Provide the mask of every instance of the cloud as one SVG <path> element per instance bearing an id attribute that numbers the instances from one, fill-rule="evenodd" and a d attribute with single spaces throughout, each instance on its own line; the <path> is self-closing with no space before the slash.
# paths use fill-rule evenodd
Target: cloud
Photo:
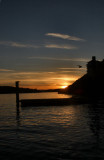
<path id="1" fill-rule="evenodd" d="M 12 47 L 25 48 L 39 48 L 39 46 L 28 44 L 21 43 L 9 41 L 0 41 L 0 45 L 3 45 Z"/>
<path id="2" fill-rule="evenodd" d="M 0 4 L 2 1 L 3 0 L 0 0 Z"/>
<path id="3" fill-rule="evenodd" d="M 24 43 L 15 42 L 9 41 L 0 41 L 0 45 L 8 46 L 11 47 L 24 48 L 40 48 L 42 46 L 46 48 L 52 48 L 65 49 L 77 49 L 77 47 L 69 45 L 64 45 L 66 44 L 62 45 L 64 44 L 60 45 L 54 44 L 47 44 L 39 46 L 40 45 L 36 45 Z"/>
<path id="4" fill-rule="evenodd" d="M 77 37 L 64 34 L 56 33 L 47 33 L 44 35 L 49 36 L 59 38 L 64 39 L 76 41 L 86 41 L 84 39 Z"/>
<path id="5" fill-rule="evenodd" d="M 0 69 L 0 72 L 13 72 L 15 70 L 4 69 Z"/>
<path id="6" fill-rule="evenodd" d="M 36 76 L 44 74 L 44 75 L 47 74 L 45 75 L 49 74 L 53 74 L 55 72 L 40 72 L 36 71 L 38 72 L 14 72 L 13 75 L 21 75 L 19 76 L 23 75 L 21 76 L 26 75 L 30 75 L 28 76 L 32 75 L 35 76 L 33 75 L 38 75 Z"/>
<path id="7" fill-rule="evenodd" d="M 45 47 L 48 48 L 52 48 L 65 49 L 71 50 L 72 49 L 77 49 L 77 47 L 70 45 L 63 45 L 51 44 L 46 44 Z"/>
<path id="8" fill-rule="evenodd" d="M 66 49 L 69 50 L 75 49 L 78 49 L 78 47 L 72 45 L 64 44 L 45 44 L 37 45 L 24 43 L 9 41 L 0 41 L 0 45 L 9 46 L 10 47 L 25 48 L 42 48 L 40 47 L 49 48 Z"/>
<path id="9" fill-rule="evenodd" d="M 67 73 L 71 73 L 76 72 L 76 70 L 74 71 L 62 71 L 60 72 Z"/>
<path id="10" fill-rule="evenodd" d="M 67 78 L 63 77 L 54 77 L 56 78 L 52 78 L 50 79 L 58 80 L 62 80 L 67 81 L 72 80 L 76 80 L 76 78 L 74 77 L 65 77 Z"/>
<path id="11" fill-rule="evenodd" d="M 46 60 L 50 60 L 63 61 L 73 61 L 84 62 L 88 62 L 88 59 L 82 58 L 62 58 L 48 57 L 27 57 L 30 59 L 35 59 Z"/>
<path id="12" fill-rule="evenodd" d="M 64 70 L 73 70 L 71 71 L 76 70 L 86 70 L 86 68 L 77 68 L 79 67 L 75 68 L 70 68 L 72 67 L 68 68 L 59 68 L 57 69 Z"/>
<path id="13" fill-rule="evenodd" d="M 44 88 L 42 89 L 50 88 L 48 89 L 53 88 L 58 88 L 66 84 L 65 83 L 69 84 L 68 85 L 74 82 L 80 75 L 76 74 L 78 75 L 74 74 L 74 75 L 70 73 L 64 73 L 64 72 L 62 73 L 57 71 L 53 72 L 44 72 L 40 71 L 34 72 L 16 71 L 17 72 L 13 71 L 15 72 L 2 73 L 4 72 L 1 73 L 0 80 L 0 85 L 14 85 L 15 83 L 15 81 L 20 81 L 20 86 L 36 88 L 40 89 Z"/>

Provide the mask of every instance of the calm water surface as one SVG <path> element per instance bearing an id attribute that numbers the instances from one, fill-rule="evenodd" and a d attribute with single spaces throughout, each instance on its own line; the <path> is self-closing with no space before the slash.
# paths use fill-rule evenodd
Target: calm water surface
<path id="1" fill-rule="evenodd" d="M 38 107 L 20 108 L 19 114 L 16 109 L 15 98 L 14 94 L 6 94 L 4 95 L 0 95 L 0 160 L 23 159 L 27 158 L 36 160 L 40 159 L 47 160 L 67 160 L 71 159 L 92 160 L 96 158 L 99 160 L 104 158 L 104 112 L 103 105 L 100 104 L 96 105 L 97 104 L 92 105 L 88 104 L 82 105 L 58 106 L 54 106 L 44 107 L 46 106 Z M 21 94 L 19 99 L 32 98 L 66 98 L 70 96 L 53 93 L 38 93 L 36 94 Z"/>

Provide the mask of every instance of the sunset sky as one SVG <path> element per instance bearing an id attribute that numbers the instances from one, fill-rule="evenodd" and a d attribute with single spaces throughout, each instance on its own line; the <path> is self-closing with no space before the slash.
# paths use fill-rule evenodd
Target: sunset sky
<path id="1" fill-rule="evenodd" d="M 86 73 L 86 63 L 90 60 L 92 56 L 96 56 L 98 60 L 102 60 L 104 57 L 104 0 L 0 0 L 0 85 L 14 85 L 15 81 L 21 81 L 21 87 L 25 87 L 41 89 L 46 89 L 63 88 L 73 83 L 77 79 Z M 79 69 L 78 65 L 83 66 Z"/>

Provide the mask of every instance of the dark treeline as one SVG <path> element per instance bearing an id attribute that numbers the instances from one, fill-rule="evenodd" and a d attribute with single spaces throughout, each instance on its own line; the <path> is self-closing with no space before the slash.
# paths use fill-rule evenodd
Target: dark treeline
<path id="1" fill-rule="evenodd" d="M 16 93 L 16 87 L 8 86 L 0 86 L 0 94 L 7 93 Z M 32 93 L 37 92 L 37 89 L 21 88 L 19 88 L 19 93 Z"/>

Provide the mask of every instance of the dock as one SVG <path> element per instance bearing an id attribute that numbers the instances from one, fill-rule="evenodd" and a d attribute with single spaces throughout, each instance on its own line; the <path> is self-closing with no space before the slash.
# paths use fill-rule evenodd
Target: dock
<path id="1" fill-rule="evenodd" d="M 26 99 L 20 100 L 21 103 L 21 107 L 36 106 L 60 106 L 61 104 L 61 106 L 65 105 L 69 105 L 70 103 L 70 99 L 68 98 L 59 98 L 55 99 Z"/>
<path id="2" fill-rule="evenodd" d="M 19 96 L 19 81 L 16 81 L 16 104 L 17 112 L 19 112 L 19 106 L 20 106 L 19 104 L 21 103 L 21 107 L 27 107 L 34 106 L 32 107 L 45 106 L 65 106 L 73 104 L 83 104 L 88 103 L 88 99 L 87 99 L 84 97 L 73 96 L 72 98 L 56 98 L 52 99 L 54 98 L 48 99 L 21 99 L 20 101 Z"/>
<path id="3" fill-rule="evenodd" d="M 21 107 L 25 107 L 34 106 L 34 107 L 41 106 L 64 106 L 74 104 L 83 104 L 88 103 L 88 100 L 83 98 L 57 98 L 55 99 L 24 99 L 20 100 L 21 106 Z"/>

